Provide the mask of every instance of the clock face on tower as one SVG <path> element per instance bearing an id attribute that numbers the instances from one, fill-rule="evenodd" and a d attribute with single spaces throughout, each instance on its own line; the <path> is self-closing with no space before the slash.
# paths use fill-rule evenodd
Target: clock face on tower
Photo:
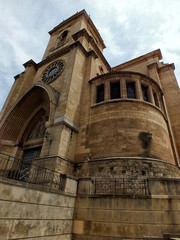
<path id="1" fill-rule="evenodd" d="M 56 61 L 52 63 L 45 69 L 43 73 L 42 80 L 43 81 L 47 83 L 49 83 L 56 79 L 62 72 L 64 67 L 64 64 L 62 60 L 57 60 L 59 61 Z"/>

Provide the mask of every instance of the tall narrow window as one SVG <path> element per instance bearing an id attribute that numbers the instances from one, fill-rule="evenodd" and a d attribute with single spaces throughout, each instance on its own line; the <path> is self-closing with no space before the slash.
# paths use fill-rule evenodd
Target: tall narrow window
<path id="1" fill-rule="evenodd" d="M 153 93 L 155 105 L 159 107 L 159 105 L 157 95 L 154 91 Z"/>
<path id="2" fill-rule="evenodd" d="M 104 101 L 104 84 L 97 86 L 97 101 L 96 102 L 98 103 Z"/>
<path id="3" fill-rule="evenodd" d="M 136 82 L 126 82 L 127 93 L 127 97 L 130 98 L 136 98 L 135 83 Z"/>
<path id="4" fill-rule="evenodd" d="M 142 91 L 143 100 L 145 101 L 149 101 L 148 92 L 148 87 L 144 85 L 141 85 Z"/>
<path id="5" fill-rule="evenodd" d="M 112 82 L 110 83 L 111 91 L 111 99 L 116 99 L 121 97 L 120 90 L 120 82 Z"/>

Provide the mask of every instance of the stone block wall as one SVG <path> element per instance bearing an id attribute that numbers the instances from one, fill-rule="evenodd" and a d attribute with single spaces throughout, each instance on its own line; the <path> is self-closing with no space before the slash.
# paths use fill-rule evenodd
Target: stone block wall
<path id="1" fill-rule="evenodd" d="M 180 232 L 180 205 L 179 196 L 171 196 L 171 197 L 159 195 L 160 196 L 142 197 L 129 197 L 117 196 L 115 197 L 111 196 L 83 197 L 78 197 L 76 204 L 74 225 L 73 228 L 73 240 L 100 240 L 138 239 L 164 239 L 165 234 L 176 235 Z"/>
<path id="2" fill-rule="evenodd" d="M 92 159 L 112 157 L 136 156 L 137 157 L 148 157 L 160 159 L 175 164 L 175 160 L 173 154 L 172 146 L 169 134 L 167 123 L 164 115 L 160 109 L 150 103 L 136 99 L 127 99 L 119 99 L 102 102 L 91 106 L 90 112 L 88 108 L 86 110 L 89 114 L 89 119 L 87 116 L 87 121 L 82 124 L 77 138 L 76 153 L 75 158 L 77 162 L 84 161 L 87 157 L 89 153 Z M 148 147 L 145 146 L 141 136 L 149 131 L 152 133 L 152 139 Z"/>
<path id="3" fill-rule="evenodd" d="M 178 168 L 172 164 L 157 159 L 141 157 L 131 157 L 127 158 L 123 157 L 116 158 L 105 158 L 86 161 L 77 164 L 76 169 L 76 177 L 83 178 L 96 177 L 121 178 L 131 177 L 142 178 L 180 178 L 180 173 Z"/>
<path id="4" fill-rule="evenodd" d="M 49 169 L 53 171 L 60 172 L 58 173 L 73 175 L 74 171 L 74 166 L 73 162 L 67 160 L 59 157 L 60 156 L 47 156 L 49 157 L 44 157 L 36 159 L 33 160 L 33 164 Z"/>
<path id="5" fill-rule="evenodd" d="M 52 240 L 70 240 L 71 236 L 73 216 L 74 209 L 75 197 L 62 194 L 61 192 L 55 190 L 45 189 L 43 187 L 30 185 L 12 180 L 6 179 L 0 179 L 0 240 L 11 239 L 30 239 L 37 240 L 35 239 Z"/>
<path id="6" fill-rule="evenodd" d="M 180 157 L 180 131 L 179 133 L 180 125 L 179 121 L 180 117 L 180 111 L 179 107 L 180 97 L 180 92 L 178 84 L 176 78 L 174 74 L 174 65 L 172 64 L 170 64 L 159 69 L 159 71 L 161 82 L 162 87 L 164 94 L 167 110 L 169 117 L 171 125 L 172 130 L 174 135 L 175 142 L 176 144 L 179 157 Z"/>

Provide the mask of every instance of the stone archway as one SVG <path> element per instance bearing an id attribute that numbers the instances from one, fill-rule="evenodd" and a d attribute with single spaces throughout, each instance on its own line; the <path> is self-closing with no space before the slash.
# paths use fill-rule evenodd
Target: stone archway
<path id="1" fill-rule="evenodd" d="M 11 109 L 6 116 L 1 124 L 0 129 L 0 133 L 1 147 L 0 151 L 2 151 L 8 154 L 13 155 L 18 157 L 22 156 L 22 152 L 17 154 L 17 148 L 22 148 L 23 150 L 27 148 L 36 147 L 42 146 L 43 142 L 43 139 L 45 131 L 45 122 L 48 121 L 52 122 L 54 110 L 57 103 L 57 94 L 49 86 L 47 87 L 43 84 L 36 84 L 27 91 Z M 3 149 L 3 145 L 7 145 Z"/>
<path id="2" fill-rule="evenodd" d="M 40 155 L 43 142 L 45 134 L 46 128 L 45 129 L 45 124 L 48 120 L 48 114 L 45 109 L 41 108 L 35 115 L 28 125 L 25 131 L 19 144 L 19 145 L 23 150 L 22 163 L 28 167 L 30 167 L 32 162 L 35 159 L 33 158 L 38 158 Z"/>

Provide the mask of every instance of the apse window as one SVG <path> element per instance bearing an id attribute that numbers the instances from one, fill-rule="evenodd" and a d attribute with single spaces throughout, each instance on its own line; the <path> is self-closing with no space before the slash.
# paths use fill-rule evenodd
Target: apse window
<path id="1" fill-rule="evenodd" d="M 131 98 L 135 99 L 136 97 L 136 95 L 135 82 L 126 82 L 127 94 L 127 98 Z"/>
<path id="2" fill-rule="evenodd" d="M 159 104 L 157 94 L 154 92 L 153 91 L 154 101 L 156 106 L 159 107 Z"/>
<path id="3" fill-rule="evenodd" d="M 110 84 L 110 88 L 111 92 L 110 90 L 111 98 L 112 99 L 116 99 L 121 98 L 120 89 L 120 82 L 111 82 Z"/>
<path id="4" fill-rule="evenodd" d="M 141 84 L 142 92 L 143 100 L 149 102 L 148 90 L 148 86 L 142 85 Z"/>
<path id="5" fill-rule="evenodd" d="M 97 86 L 97 95 L 96 102 L 98 103 L 104 101 L 104 84 Z"/>

